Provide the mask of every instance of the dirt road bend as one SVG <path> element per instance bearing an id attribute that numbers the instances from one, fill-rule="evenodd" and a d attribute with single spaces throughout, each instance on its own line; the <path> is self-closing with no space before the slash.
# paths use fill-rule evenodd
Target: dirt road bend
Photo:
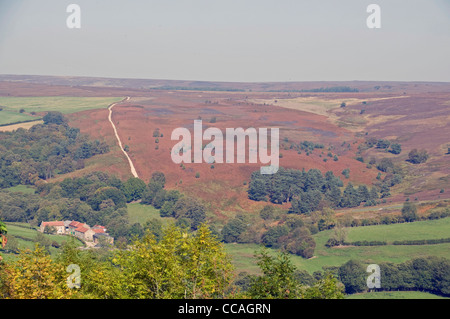
<path id="1" fill-rule="evenodd" d="M 139 177 L 133 163 L 131 159 L 127 153 L 124 149 L 122 145 L 122 143 L 120 139 L 115 125 L 112 120 L 112 110 L 115 105 L 121 103 L 128 101 L 130 98 L 128 95 L 126 98 L 119 102 L 114 103 L 112 104 L 108 107 L 109 113 L 108 119 L 112 126 L 117 140 L 120 148 L 126 157 L 129 163 L 131 172 L 133 176 L 137 178 Z"/>

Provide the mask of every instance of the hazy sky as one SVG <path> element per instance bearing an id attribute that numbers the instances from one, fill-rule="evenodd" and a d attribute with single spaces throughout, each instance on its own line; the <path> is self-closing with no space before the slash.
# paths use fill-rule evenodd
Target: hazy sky
<path id="1" fill-rule="evenodd" d="M 0 0 L 0 74 L 32 74 L 194 80 L 231 81 L 290 81 L 353 80 L 450 81 L 450 0 L 189 0 Z M 368 29 L 366 7 L 373 2 L 381 6 L 381 29 Z M 81 6 L 81 29 L 68 29 L 66 8 L 71 2 Z"/>

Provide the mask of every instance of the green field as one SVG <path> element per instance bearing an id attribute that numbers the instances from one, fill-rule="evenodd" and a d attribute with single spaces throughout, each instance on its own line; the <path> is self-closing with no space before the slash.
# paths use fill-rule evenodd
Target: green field
<path id="1" fill-rule="evenodd" d="M 19 249 L 34 249 L 36 243 L 33 241 L 38 233 L 37 228 L 29 229 L 30 225 L 26 223 L 11 223 L 5 222 L 8 232 L 7 236 L 13 236 L 17 238 L 18 244 Z M 44 236 L 57 243 L 61 244 L 71 239 L 71 237 L 62 235 L 49 235 L 45 234 Z M 8 253 L 1 252 L 5 260 L 13 259 L 17 257 L 17 255 Z M 53 256 L 59 249 L 50 246 L 50 252 Z M 83 246 L 83 243 L 77 239 L 75 239 L 79 246 Z M 21 237 L 26 238 L 26 239 L 19 238 Z"/>
<path id="2" fill-rule="evenodd" d="M 12 192 L 20 192 L 28 194 L 33 194 L 35 193 L 35 189 L 31 187 L 29 187 L 25 185 L 20 185 L 12 187 L 5 189 Z"/>
<path id="3" fill-rule="evenodd" d="M 444 297 L 424 292 L 412 291 L 392 291 L 388 292 L 372 292 L 356 294 L 346 296 L 346 299 L 450 299 L 445 297 Z"/>
<path id="4" fill-rule="evenodd" d="M 21 113 L 17 110 L 18 111 L 11 110 L 7 110 L 3 109 L 5 110 L 0 111 L 0 125 L 7 125 L 9 124 L 22 122 L 34 120 L 37 120 L 41 117 L 37 117 L 33 116 L 23 113 Z"/>
<path id="5" fill-rule="evenodd" d="M 361 261 L 365 263 L 376 263 L 389 262 L 398 263 L 406 261 L 416 257 L 438 256 L 450 259 L 450 243 L 446 243 L 433 245 L 397 245 L 375 246 L 342 247 L 326 248 L 325 244 L 332 234 L 333 230 L 327 230 L 313 235 L 316 242 L 315 256 L 309 259 L 305 259 L 299 256 L 291 255 L 292 262 L 297 268 L 306 270 L 311 273 L 315 271 L 322 270 L 324 266 L 339 266 L 352 259 Z M 450 237 L 450 218 L 446 218 L 438 220 L 399 224 L 360 227 L 350 228 L 348 237 L 354 240 L 382 240 L 381 237 L 376 237 L 378 230 L 387 241 L 410 239 L 421 239 L 446 238 Z M 260 246 L 253 244 L 225 244 L 226 249 L 233 259 L 237 272 L 242 271 L 247 271 L 251 273 L 258 273 L 259 270 L 253 257 L 254 253 Z"/>
<path id="6" fill-rule="evenodd" d="M 162 218 L 160 215 L 159 210 L 150 205 L 143 205 L 139 203 L 132 203 L 127 205 L 128 215 L 129 220 L 130 224 L 139 223 L 143 225 L 150 219 L 154 218 L 162 221 L 164 224 L 170 221 L 174 221 L 174 218 Z"/>
<path id="7" fill-rule="evenodd" d="M 73 113 L 91 109 L 105 108 L 114 102 L 120 101 L 123 98 L 117 97 L 71 97 L 58 96 L 54 97 L 0 97 L 0 104 L 3 108 L 3 111 L 0 111 L 0 125 L 36 119 L 41 118 L 31 116 L 26 113 L 37 112 L 58 111 L 64 114 Z M 20 109 L 24 109 L 25 113 L 20 113 L 19 112 Z"/>
<path id="8" fill-rule="evenodd" d="M 436 239 L 445 238 L 450 238 L 450 218 L 443 218 L 445 219 L 422 221 L 418 222 L 386 225 L 381 225 L 349 228 L 347 239 L 348 242 L 352 242 L 365 240 L 370 241 L 385 241 L 388 243 L 392 243 L 393 241 L 410 240 Z"/>

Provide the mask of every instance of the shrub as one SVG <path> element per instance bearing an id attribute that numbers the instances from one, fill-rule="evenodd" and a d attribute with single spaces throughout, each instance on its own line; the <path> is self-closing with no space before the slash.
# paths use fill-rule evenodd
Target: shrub
<path id="1" fill-rule="evenodd" d="M 350 171 L 351 170 L 347 168 L 342 171 L 342 175 L 346 178 L 349 178 Z"/>
<path id="2" fill-rule="evenodd" d="M 260 212 L 260 217 L 265 220 L 273 219 L 275 215 L 275 209 L 270 205 L 266 205 Z"/>
<path id="3" fill-rule="evenodd" d="M 396 155 L 401 153 L 401 145 L 397 143 L 393 143 L 391 146 L 390 152 L 393 154 L 397 154 Z"/>
<path id="4" fill-rule="evenodd" d="M 421 150 L 414 149 L 409 152 L 407 161 L 408 161 L 413 164 L 419 164 L 424 163 L 428 160 L 429 156 L 426 150 L 423 149 Z"/>
<path id="5" fill-rule="evenodd" d="M 52 124 L 61 125 L 66 123 L 67 121 L 61 112 L 51 111 L 50 110 L 43 118 L 43 120 L 45 125 Z"/>
<path id="6" fill-rule="evenodd" d="M 377 166 L 377 169 L 383 172 L 388 172 L 388 171 L 393 169 L 394 168 L 394 164 L 392 160 L 388 158 L 383 158 L 379 163 Z"/>
<path id="7" fill-rule="evenodd" d="M 381 139 L 377 141 L 376 148 L 381 149 L 387 149 L 390 145 L 390 141 Z"/>
<path id="8" fill-rule="evenodd" d="M 415 204 L 410 202 L 405 202 L 402 209 L 402 217 L 406 220 L 404 221 L 409 222 L 414 221 L 418 219 L 417 210 L 417 208 Z"/>

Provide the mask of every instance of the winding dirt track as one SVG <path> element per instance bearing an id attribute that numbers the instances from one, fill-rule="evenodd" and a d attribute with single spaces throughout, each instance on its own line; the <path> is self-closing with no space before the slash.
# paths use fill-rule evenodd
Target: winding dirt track
<path id="1" fill-rule="evenodd" d="M 127 153 L 123 148 L 122 143 L 117 132 L 116 126 L 115 125 L 112 120 L 112 110 L 113 108 L 116 104 L 128 101 L 130 98 L 128 95 L 126 98 L 119 102 L 114 103 L 112 104 L 108 107 L 109 113 L 108 119 L 112 126 L 117 140 L 120 147 L 120 148 L 128 160 L 130 167 L 132 175 L 137 178 L 139 177 L 133 163 L 131 159 Z"/>

